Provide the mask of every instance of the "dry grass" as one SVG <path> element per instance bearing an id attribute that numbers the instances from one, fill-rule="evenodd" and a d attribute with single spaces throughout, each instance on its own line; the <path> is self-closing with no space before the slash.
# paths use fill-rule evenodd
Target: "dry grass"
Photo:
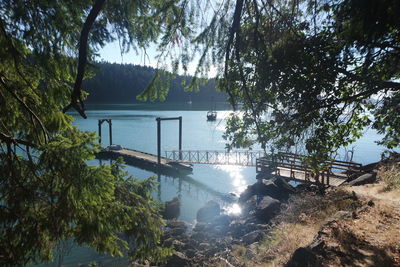
<path id="1" fill-rule="evenodd" d="M 232 252 L 247 266 L 282 266 L 288 261 L 293 253 L 297 248 L 309 245 L 327 219 L 333 218 L 340 211 L 354 211 L 362 204 L 355 198 L 353 194 L 340 189 L 336 189 L 331 191 L 325 196 L 307 193 L 291 196 L 287 204 L 284 205 L 279 215 L 274 219 L 275 225 L 269 232 L 264 240 L 255 249 L 256 257 L 251 259 L 246 256 L 246 248 L 239 247 Z"/>
<path id="2" fill-rule="evenodd" d="M 337 221 L 323 229 L 324 237 L 325 256 L 323 259 L 322 266 L 329 266 L 333 267 L 346 266 L 368 267 L 379 266 L 400 266 L 400 210 L 398 206 L 395 206 L 382 200 L 377 200 L 373 207 L 364 208 L 362 212 L 358 213 L 358 218 L 349 220 Z"/>
<path id="3" fill-rule="evenodd" d="M 380 183 L 351 187 L 335 188 L 328 192 L 325 196 L 308 193 L 293 195 L 283 207 L 279 215 L 274 219 L 273 226 L 263 241 L 256 247 L 251 248 L 239 246 L 233 251 L 233 255 L 238 258 L 243 266 L 284 266 L 297 248 L 309 246 L 320 231 L 326 232 L 326 252 L 328 256 L 322 262 L 323 266 L 400 266 L 400 163 L 393 163 L 380 168 L 378 175 L 382 178 Z M 249 257 L 249 248 L 257 255 Z M 374 201 L 370 206 L 366 205 L 370 200 Z M 343 219 L 344 215 L 348 215 L 347 219 Z M 355 217 L 351 217 L 356 210 Z M 333 222 L 327 225 L 328 221 Z"/>
<path id="4" fill-rule="evenodd" d="M 386 185 L 385 188 L 386 191 L 396 190 L 400 190 L 400 162 L 394 162 L 380 168 L 378 172 L 378 175 Z"/>

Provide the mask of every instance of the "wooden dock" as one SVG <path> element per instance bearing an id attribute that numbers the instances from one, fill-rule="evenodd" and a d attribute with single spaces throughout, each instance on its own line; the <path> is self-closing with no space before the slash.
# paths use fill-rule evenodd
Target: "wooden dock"
<path id="1" fill-rule="evenodd" d="M 280 168 L 279 166 L 277 171 L 271 174 L 276 175 L 289 181 L 294 181 L 304 183 L 309 183 L 316 184 L 320 182 L 327 185 L 332 186 L 339 186 L 345 182 L 346 181 L 346 177 L 340 176 L 340 174 L 339 173 L 335 174 L 331 174 L 328 182 L 328 178 L 320 176 L 316 179 L 318 177 L 309 175 L 305 172 L 295 171 L 285 168 Z"/>
<path id="2" fill-rule="evenodd" d="M 321 163 L 319 171 L 316 171 L 303 161 L 304 156 L 291 153 L 285 153 L 279 152 L 274 158 L 268 157 L 262 157 L 257 159 L 256 171 L 258 178 L 267 178 L 273 176 L 278 176 L 287 180 L 291 180 L 301 182 L 319 184 L 330 186 L 338 186 L 345 182 L 353 173 L 359 173 L 362 165 L 358 163 L 335 160 L 329 160 Z"/>
<path id="3" fill-rule="evenodd" d="M 98 153 L 97 158 L 102 159 L 116 159 L 122 157 L 125 162 L 130 165 L 138 167 L 151 171 L 169 175 L 174 176 L 178 176 L 190 174 L 192 171 L 191 165 L 182 163 L 175 162 L 162 156 L 158 165 L 158 159 L 157 155 L 152 154 L 136 150 L 126 148 L 116 149 L 104 148 Z"/>

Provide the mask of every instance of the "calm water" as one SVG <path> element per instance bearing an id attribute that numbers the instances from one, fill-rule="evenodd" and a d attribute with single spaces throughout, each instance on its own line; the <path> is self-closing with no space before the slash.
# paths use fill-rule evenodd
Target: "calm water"
<path id="1" fill-rule="evenodd" d="M 231 111 L 228 106 L 223 104 L 217 105 L 218 115 L 216 122 L 206 122 L 206 114 L 210 104 L 200 104 L 196 103 L 190 104 L 182 103 L 172 104 L 162 103 L 164 104 L 104 105 L 94 105 L 88 106 L 88 119 L 83 119 L 73 113 L 76 118 L 75 124 L 81 129 L 91 131 L 98 131 L 98 119 L 107 118 L 112 119 L 113 133 L 113 143 L 121 146 L 155 154 L 157 150 L 156 127 L 156 117 L 183 117 L 183 149 L 225 149 L 225 141 L 222 137 L 226 123 L 225 119 Z M 162 202 L 170 200 L 176 196 L 180 196 L 181 204 L 181 213 L 179 219 L 194 224 L 197 210 L 210 200 L 217 200 L 224 208 L 229 208 L 229 204 L 220 199 L 220 195 L 231 193 L 239 194 L 245 189 L 247 185 L 255 182 L 255 167 L 202 165 L 198 164 L 193 166 L 193 174 L 185 179 L 180 179 L 163 176 L 159 177 L 159 192 L 153 195 Z M 380 138 L 374 131 L 369 130 L 364 137 L 353 145 L 355 153 L 353 159 L 354 161 L 365 164 L 380 160 L 380 154 L 384 149 L 373 142 Z M 125 260 L 113 260 L 106 256 L 101 256 L 86 248 L 74 247 L 69 255 L 65 256 L 63 266 L 75 266 L 79 263 L 86 264 L 94 260 L 105 266 L 116 266 L 127 265 Z M 162 151 L 178 149 L 178 121 L 162 121 Z M 155 176 L 155 173 L 128 166 L 126 170 L 132 175 L 141 179 L 151 176 Z M 103 146 L 108 146 L 108 124 L 103 123 Z M 341 157 L 344 157 L 343 149 Z"/>

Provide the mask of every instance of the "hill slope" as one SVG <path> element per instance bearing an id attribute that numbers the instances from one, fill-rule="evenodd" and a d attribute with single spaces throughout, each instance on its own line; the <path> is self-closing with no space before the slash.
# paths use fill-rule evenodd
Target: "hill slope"
<path id="1" fill-rule="evenodd" d="M 144 90 L 148 86 L 156 71 L 154 68 L 129 64 L 119 64 L 103 62 L 96 64 L 96 75 L 84 82 L 83 89 L 89 93 L 88 102 L 95 103 L 131 103 L 138 102 L 135 97 Z M 185 76 L 179 76 L 171 81 L 170 90 L 166 100 L 168 102 L 186 102 L 190 100 L 194 102 L 225 101 L 226 97 L 225 93 L 217 92 L 216 87 L 216 81 L 211 79 L 204 85 L 200 87 L 200 92 L 185 92 L 184 89 L 183 81 L 189 81 L 191 77 Z"/>

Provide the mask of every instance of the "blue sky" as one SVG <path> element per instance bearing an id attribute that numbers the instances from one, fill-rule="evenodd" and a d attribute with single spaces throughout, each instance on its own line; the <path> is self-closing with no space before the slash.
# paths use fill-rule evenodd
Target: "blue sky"
<path id="1" fill-rule="evenodd" d="M 111 63 L 120 63 L 142 65 L 152 66 L 155 67 L 157 61 L 153 58 L 156 54 L 156 50 L 154 46 L 151 47 L 146 51 L 150 58 L 144 58 L 144 54 L 142 51 L 138 53 L 132 50 L 126 54 L 121 55 L 121 51 L 119 45 L 117 41 L 109 43 L 103 48 L 99 52 L 100 58 Z"/>
<path id="2" fill-rule="evenodd" d="M 98 52 L 100 55 L 100 60 L 104 60 L 113 63 L 133 64 L 138 65 L 145 66 L 149 66 L 157 68 L 157 59 L 154 58 L 157 54 L 157 49 L 156 45 L 151 45 L 146 51 L 147 56 L 146 57 L 144 51 L 140 51 L 136 52 L 132 50 L 125 54 L 121 55 L 121 51 L 117 40 L 116 42 L 109 43 Z M 197 65 L 198 57 L 194 61 L 189 64 L 188 71 L 189 74 L 194 74 Z M 212 69 L 209 74 L 210 77 L 215 75 L 215 69 Z M 167 66 L 168 66 L 172 63 L 170 62 L 161 62 Z M 183 70 L 181 70 L 179 74 L 183 74 Z"/>

